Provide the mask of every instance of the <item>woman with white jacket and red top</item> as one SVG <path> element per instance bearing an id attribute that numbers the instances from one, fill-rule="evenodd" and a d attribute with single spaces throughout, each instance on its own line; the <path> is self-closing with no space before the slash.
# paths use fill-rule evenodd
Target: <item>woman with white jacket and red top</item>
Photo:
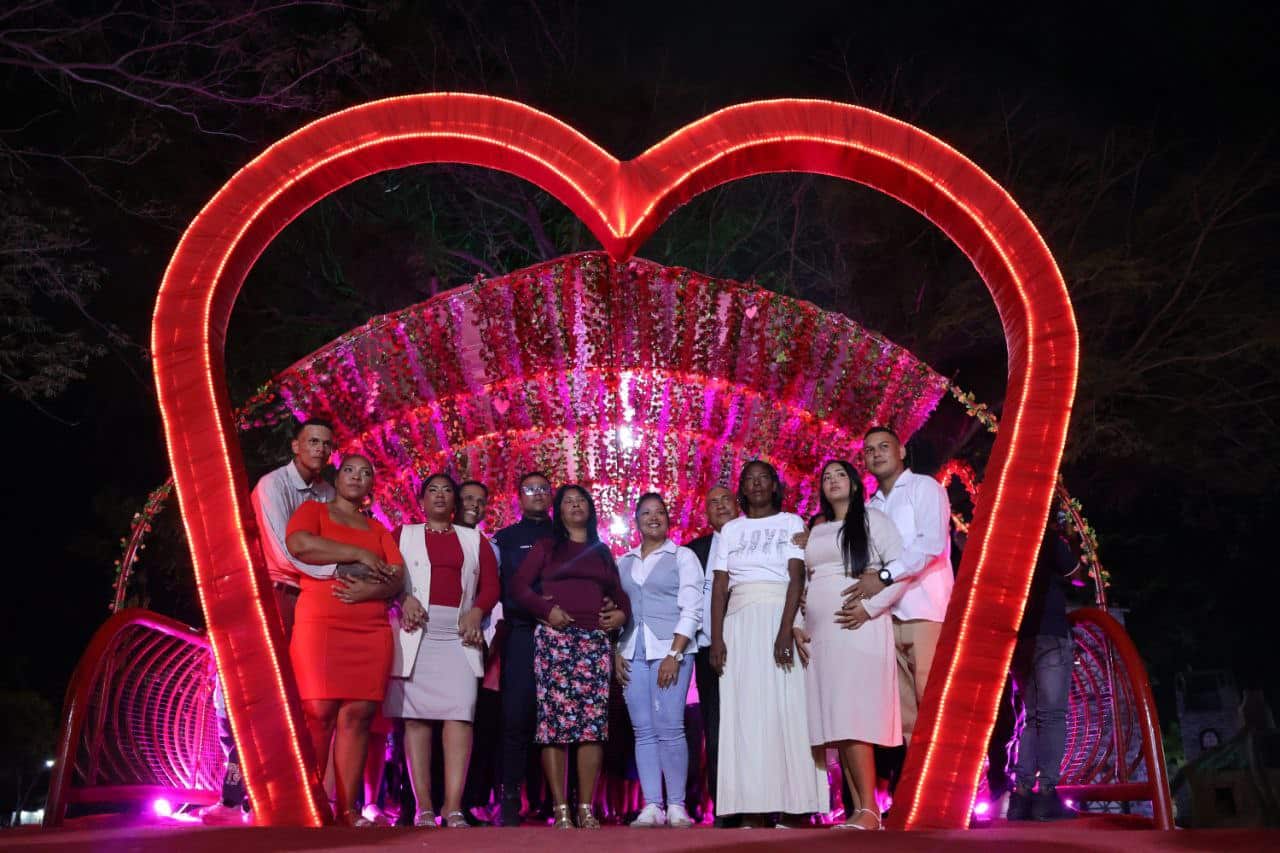
<path id="1" fill-rule="evenodd" d="M 425 481 L 420 498 L 428 519 L 425 524 L 405 525 L 395 534 L 406 563 L 406 581 L 392 674 L 384 705 L 385 716 L 405 719 L 406 758 L 417 805 L 414 826 L 435 827 L 430 784 L 431 748 L 434 722 L 443 721 L 445 825 L 451 828 L 466 828 L 461 802 L 472 742 L 472 731 L 479 678 L 483 676 L 482 621 L 497 602 L 501 591 L 497 563 L 491 544 L 477 530 L 453 524 L 458 485 L 446 474 L 434 474 Z"/>

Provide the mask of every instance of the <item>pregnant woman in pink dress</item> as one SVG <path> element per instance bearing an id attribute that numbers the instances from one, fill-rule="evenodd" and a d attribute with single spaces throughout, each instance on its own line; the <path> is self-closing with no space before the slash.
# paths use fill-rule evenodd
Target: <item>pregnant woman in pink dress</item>
<path id="1" fill-rule="evenodd" d="M 810 744 L 838 749 L 843 771 L 857 802 L 848 809 L 846 821 L 836 827 L 865 830 L 881 828 L 874 795 L 875 779 L 873 744 L 892 746 L 902 743 L 893 625 L 889 610 L 902 588 L 892 583 L 876 596 L 855 604 L 851 612 L 840 614 L 844 592 L 863 571 L 877 571 L 897 559 L 903 547 L 899 533 L 887 515 L 865 506 L 864 488 L 854 467 L 844 460 L 826 463 L 820 478 L 821 516 L 828 520 L 812 528 L 804 551 L 808 579 L 805 620 L 809 661 L 805 674 Z M 836 620 L 838 616 L 852 627 L 844 627 Z"/>

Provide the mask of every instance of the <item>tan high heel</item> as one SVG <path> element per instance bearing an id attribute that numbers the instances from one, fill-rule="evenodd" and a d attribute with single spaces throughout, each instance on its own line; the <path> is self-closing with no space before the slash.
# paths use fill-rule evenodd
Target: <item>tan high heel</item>
<path id="1" fill-rule="evenodd" d="M 570 815 L 569 807 L 566 803 L 559 805 L 555 805 L 553 813 L 555 818 L 554 825 L 554 829 L 574 829 L 575 827 Z"/>
<path id="2" fill-rule="evenodd" d="M 578 805 L 578 827 L 584 829 L 600 830 L 600 824 L 594 814 L 590 804 L 583 803 Z"/>

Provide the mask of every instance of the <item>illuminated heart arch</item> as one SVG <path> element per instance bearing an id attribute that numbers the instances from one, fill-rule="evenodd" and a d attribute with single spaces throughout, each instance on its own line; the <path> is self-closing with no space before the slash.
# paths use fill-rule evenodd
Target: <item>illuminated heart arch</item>
<path id="1" fill-rule="evenodd" d="M 154 370 L 170 460 L 195 569 L 196 579 L 248 786 L 261 823 L 320 825 L 329 814 L 318 780 L 308 768 L 309 752 L 284 642 L 272 610 L 267 575 L 255 542 L 245 470 L 236 437 L 224 372 L 226 332 L 234 301 L 252 264 L 284 226 L 331 191 L 380 171 L 426 163 L 463 163 L 506 171 L 544 188 L 574 211 L 615 259 L 629 258 L 674 209 L 703 191 L 740 177 L 773 172 L 806 172 L 845 178 L 877 189 L 917 209 L 945 232 L 970 258 L 995 299 L 1009 348 L 1009 384 L 1001 430 L 994 446 L 902 782 L 893 821 L 900 827 L 964 827 L 1014 642 L 1064 443 L 1076 381 L 1078 344 L 1074 315 L 1060 271 L 1034 226 L 1006 192 L 970 160 L 918 128 L 863 108 L 831 102 L 795 100 L 756 102 L 723 109 L 680 130 L 631 161 L 620 162 L 571 127 L 526 105 L 482 95 L 441 93 L 401 97 L 369 103 L 320 119 L 278 142 L 236 174 L 201 211 L 183 235 L 162 281 L 152 324 Z"/>

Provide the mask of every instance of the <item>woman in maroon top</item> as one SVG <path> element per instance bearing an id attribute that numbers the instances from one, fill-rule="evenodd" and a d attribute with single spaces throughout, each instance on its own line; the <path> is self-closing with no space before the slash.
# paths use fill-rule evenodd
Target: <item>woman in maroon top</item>
<path id="1" fill-rule="evenodd" d="M 435 827 L 431 790 L 431 748 L 436 721 L 441 721 L 444 756 L 444 824 L 451 828 L 467 828 L 461 803 L 472 743 L 472 732 L 479 676 L 483 675 L 481 622 L 498 601 L 500 590 L 497 561 L 491 543 L 476 530 L 453 525 L 457 486 L 449 475 L 441 473 L 427 477 L 419 498 L 427 517 L 427 523 L 406 525 L 395 532 L 408 568 L 400 622 L 408 637 L 419 636 L 411 670 L 399 672 L 387 689 L 384 714 L 405 720 L 405 750 L 411 781 L 417 804 L 414 826 Z"/>
<path id="2" fill-rule="evenodd" d="M 607 633 L 599 624 L 599 614 L 607 596 L 630 618 L 630 603 L 623 589 L 614 560 L 606 545 L 599 541 L 596 510 L 589 492 L 579 485 L 564 485 L 554 495 L 553 538 L 535 544 L 511 582 L 515 601 L 545 623 L 536 627 L 535 676 L 538 705 L 537 742 L 544 744 L 542 762 L 555 803 L 556 828 L 574 828 L 566 801 L 566 772 L 568 744 L 578 744 L 578 827 L 594 829 L 600 828 L 591 808 L 603 757 L 602 743 L 607 740 L 612 650 Z M 538 582 L 543 594 L 533 591 Z"/>

